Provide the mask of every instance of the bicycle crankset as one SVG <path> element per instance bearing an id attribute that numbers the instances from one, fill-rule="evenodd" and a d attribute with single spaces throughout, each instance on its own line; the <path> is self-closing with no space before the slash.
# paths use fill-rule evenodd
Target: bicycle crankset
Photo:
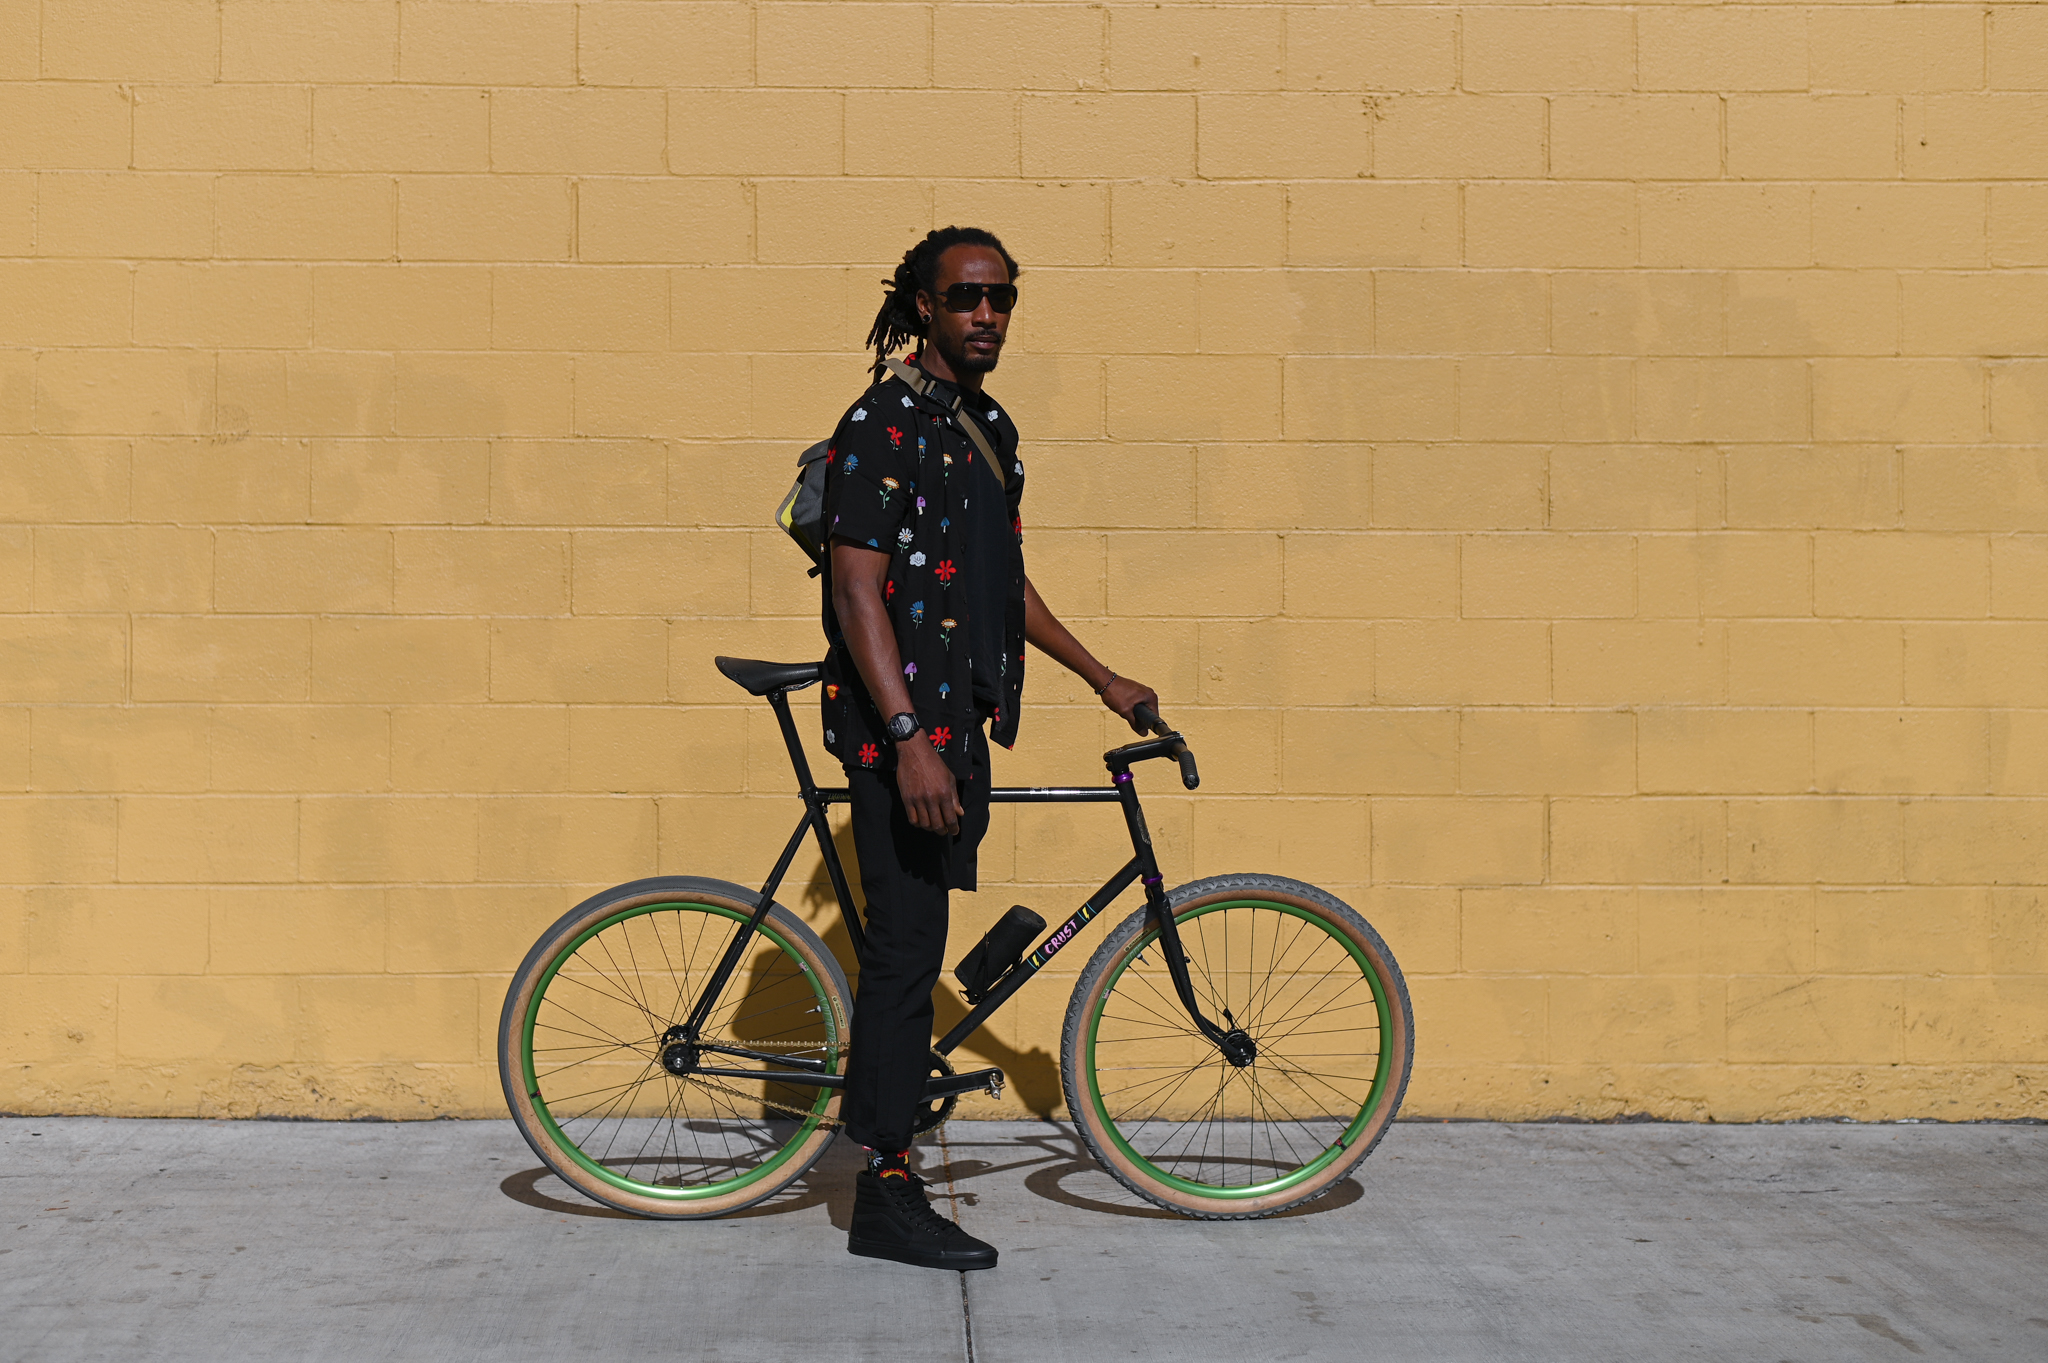
<path id="1" fill-rule="evenodd" d="M 951 1117 L 961 1094 L 978 1090 L 1000 1099 L 1005 1083 L 1005 1077 L 1000 1069 L 994 1067 L 957 1074 L 946 1056 L 935 1049 L 929 1052 L 925 1096 L 918 1106 L 912 1134 L 922 1134 L 939 1126 Z"/>

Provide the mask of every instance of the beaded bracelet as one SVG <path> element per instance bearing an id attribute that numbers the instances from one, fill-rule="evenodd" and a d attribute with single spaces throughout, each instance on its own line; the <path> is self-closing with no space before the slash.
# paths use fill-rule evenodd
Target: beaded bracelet
<path id="1" fill-rule="evenodd" d="M 1093 688 L 1095 694 L 1099 697 L 1103 695 L 1108 686 L 1112 684 L 1119 679 L 1117 674 L 1112 670 L 1102 686 Z"/>

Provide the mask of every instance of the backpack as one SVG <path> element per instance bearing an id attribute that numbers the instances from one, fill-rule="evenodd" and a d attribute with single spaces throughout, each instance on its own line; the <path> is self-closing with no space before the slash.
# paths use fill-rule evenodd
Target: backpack
<path id="1" fill-rule="evenodd" d="M 792 487 L 777 506 L 774 520 L 812 561 L 809 576 L 817 576 L 822 570 L 826 537 L 824 492 L 829 439 L 808 447 L 798 457 L 798 475 Z M 997 478 L 1006 491 L 1010 482 L 986 434 L 957 398 L 950 410 Z M 935 380 L 895 359 L 886 362 L 889 372 L 921 397 L 927 395 Z"/>

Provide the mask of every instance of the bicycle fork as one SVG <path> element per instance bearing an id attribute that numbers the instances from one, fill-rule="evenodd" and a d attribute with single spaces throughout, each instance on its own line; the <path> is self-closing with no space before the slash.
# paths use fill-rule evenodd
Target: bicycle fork
<path id="1" fill-rule="evenodd" d="M 1243 1068 L 1256 1060 L 1256 1044 L 1224 1008 L 1225 1026 L 1220 1026 L 1203 1013 L 1196 997 L 1186 955 L 1158 865 L 1148 827 L 1135 790 L 1134 779 L 1127 763 L 1110 761 L 1110 768 L 1135 852 L 1133 863 L 1143 884 L 1147 910 L 1158 931 L 1158 941 L 1176 996 L 1196 1028 L 1211 1041 L 1234 1067 Z M 1148 744 L 1134 744 L 1110 756 L 1114 757 L 1152 746 Z"/>

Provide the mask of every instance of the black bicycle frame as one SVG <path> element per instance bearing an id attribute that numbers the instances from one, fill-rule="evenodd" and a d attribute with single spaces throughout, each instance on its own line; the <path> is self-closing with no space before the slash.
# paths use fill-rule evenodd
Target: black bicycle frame
<path id="1" fill-rule="evenodd" d="M 1175 992 L 1195 1026 L 1219 1046 L 1227 1033 L 1200 1011 L 1130 768 L 1136 762 L 1184 752 L 1177 734 L 1127 744 L 1103 756 L 1114 783 L 1104 787 L 1020 787 L 991 789 L 992 803 L 1118 803 L 1133 845 L 1133 856 L 1036 948 L 1000 977 L 978 1004 L 934 1046 L 941 1055 L 950 1054 L 1135 881 L 1141 881 Z M 793 767 L 805 809 L 761 891 L 753 912 L 729 944 L 683 1026 L 683 1035 L 705 1051 L 775 1066 L 774 1071 L 700 1068 L 694 1072 L 715 1076 L 760 1079 L 823 1087 L 843 1087 L 844 1075 L 826 1072 L 822 1061 L 757 1052 L 744 1047 L 696 1041 L 755 932 L 763 922 L 807 832 L 815 836 L 857 959 L 866 959 L 866 935 L 828 825 L 827 807 L 851 801 L 848 789 L 816 786 L 783 689 L 768 693 Z M 931 1082 L 927 1098 L 983 1086 L 979 1072 Z"/>

